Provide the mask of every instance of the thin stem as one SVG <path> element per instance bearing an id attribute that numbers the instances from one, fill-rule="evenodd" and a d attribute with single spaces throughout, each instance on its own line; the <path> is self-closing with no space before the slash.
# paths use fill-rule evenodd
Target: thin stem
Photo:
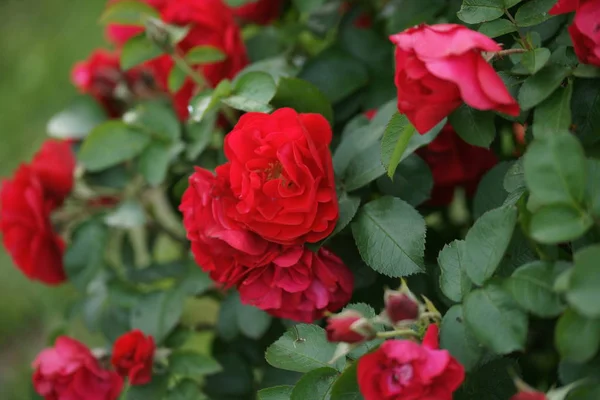
<path id="1" fill-rule="evenodd" d="M 390 338 L 399 336 L 403 336 L 420 337 L 418 333 L 411 329 L 405 329 L 403 330 L 397 330 L 393 331 L 381 332 L 377 333 L 377 337 L 380 338 Z"/>
<path id="2" fill-rule="evenodd" d="M 506 8 L 504 13 L 507 17 L 515 27 L 521 39 L 523 46 L 526 50 L 530 49 L 527 41 L 521 30 L 519 29 L 516 21 L 509 11 Z"/>
<path id="3" fill-rule="evenodd" d="M 228 121 L 231 126 L 233 127 L 237 124 L 238 120 L 238 119 L 233 109 L 225 105 L 221 106 L 221 110 L 223 114 Z"/>
<path id="4" fill-rule="evenodd" d="M 188 63 L 186 59 L 175 51 L 171 55 L 171 56 L 178 67 L 184 71 L 198 86 L 202 87 L 206 87 L 207 83 L 203 76 L 193 69 L 193 67 Z"/>
<path id="5" fill-rule="evenodd" d="M 156 223 L 176 237 L 180 240 L 186 240 L 186 234 L 181 222 L 181 217 L 173 211 L 171 206 L 168 201 L 164 192 L 161 188 L 154 188 L 146 192 L 146 196 L 154 212 L 155 219 Z"/>

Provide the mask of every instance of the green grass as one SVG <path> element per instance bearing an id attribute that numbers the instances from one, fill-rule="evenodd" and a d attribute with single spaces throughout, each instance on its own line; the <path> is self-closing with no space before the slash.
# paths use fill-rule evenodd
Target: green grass
<path id="1" fill-rule="evenodd" d="M 85 58 L 96 47 L 103 45 L 102 31 L 96 20 L 104 5 L 105 0 L 0 0 L 0 13 L 2 20 L 0 27 L 0 176 L 4 177 L 10 175 L 21 161 L 29 160 L 44 139 L 46 122 L 54 113 L 61 110 L 76 93 L 69 81 L 70 70 L 74 62 Z M 0 249 L 0 386 L 3 400 L 21 400 L 30 399 L 28 384 L 30 377 L 29 365 L 34 356 L 45 344 L 46 336 L 54 329 L 63 323 L 63 316 L 71 294 L 68 288 L 49 288 L 27 280 L 14 267 L 6 254 Z"/>

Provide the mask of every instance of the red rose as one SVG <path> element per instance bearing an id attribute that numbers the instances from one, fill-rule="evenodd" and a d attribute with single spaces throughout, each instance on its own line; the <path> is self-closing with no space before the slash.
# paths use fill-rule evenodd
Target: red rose
<path id="1" fill-rule="evenodd" d="M 391 41 L 396 44 L 396 67 L 395 82 L 397 87 L 399 111 L 407 116 L 410 121 L 421 134 L 427 132 L 464 102 L 470 106 L 482 110 L 494 110 L 514 116 L 519 115 L 519 106 L 515 99 L 510 95 L 503 82 L 493 68 L 481 55 L 481 51 L 497 52 L 502 49 L 496 42 L 484 35 L 460 25 L 450 24 L 440 24 L 432 26 L 421 25 L 391 36 Z"/>
<path id="2" fill-rule="evenodd" d="M 117 373 L 102 369 L 88 348 L 79 342 L 71 338 L 63 336 L 58 338 L 54 348 L 49 348 L 42 351 L 33 363 L 34 372 L 33 381 L 36 392 L 47 400 L 65 400 L 69 399 L 86 400 L 115 400 L 119 397 L 123 384 L 123 380 Z"/>
<path id="3" fill-rule="evenodd" d="M 229 180 L 236 202 L 233 207 L 228 207 L 228 215 L 244 224 L 247 228 L 267 240 L 283 244 L 300 244 L 316 242 L 326 237 L 334 230 L 338 217 L 338 207 L 331 156 L 329 149 L 332 133 L 328 122 L 319 114 L 300 114 L 289 108 L 276 110 L 273 114 L 257 113 L 248 113 L 242 116 L 232 132 L 226 135 L 224 149 L 229 163 L 217 168 L 217 174 Z"/>
<path id="4" fill-rule="evenodd" d="M 431 325 L 422 345 L 408 340 L 390 340 L 385 342 L 375 351 L 366 355 L 359 359 L 358 364 L 357 377 L 360 390 L 366 400 L 452 400 L 452 394 L 462 383 L 465 375 L 463 367 L 445 350 L 439 350 L 437 345 L 438 329 L 436 325 Z"/>
<path id="5" fill-rule="evenodd" d="M 586 2 L 577 9 L 572 25 L 568 29 L 573 42 L 576 55 L 582 63 L 600 66 L 600 0 Z"/>
<path id="6" fill-rule="evenodd" d="M 248 268 L 265 265 L 274 259 L 279 253 L 279 246 L 266 241 L 255 234 L 244 229 L 225 215 L 224 210 L 225 203 L 233 201 L 230 191 L 224 182 L 214 177 L 212 173 L 200 168 L 196 168 L 196 172 L 189 179 L 190 185 L 183 196 L 180 209 L 184 217 L 183 221 L 188 237 L 192 244 L 192 251 L 198 264 L 217 282 L 230 286 L 238 283 Z"/>
<path id="7" fill-rule="evenodd" d="M 510 400 L 547 400 L 547 398 L 545 394 L 541 392 L 528 391 L 526 392 L 522 392 L 518 393 L 513 396 L 512 396 Z"/>
<path id="8" fill-rule="evenodd" d="M 448 123 L 439 134 L 427 147 L 417 150 L 417 154 L 429 165 L 434 179 L 434 186 L 429 204 L 436 206 L 448 205 L 452 200 L 456 186 L 464 186 L 469 196 L 473 195 L 482 176 L 497 163 L 497 159 L 493 152 L 487 149 L 470 145 L 460 138 Z"/>
<path id="9" fill-rule="evenodd" d="M 556 4 L 550 9 L 549 13 L 552 15 L 556 15 L 573 12 L 577 10 L 580 6 L 587 2 L 594 1 L 592 0 L 558 0 Z"/>
<path id="10" fill-rule="evenodd" d="M 151 382 L 155 345 L 152 336 L 146 336 L 139 330 L 133 330 L 119 337 L 114 344 L 112 353 L 111 362 L 118 374 L 124 377 L 128 377 L 131 385 L 143 385 Z"/>
<path id="11" fill-rule="evenodd" d="M 134 26 L 115 24 L 108 24 L 106 31 L 106 36 L 109 41 L 120 46 L 127 42 L 132 37 L 141 33 L 145 30 L 140 27 Z M 149 5 L 159 11 L 163 9 L 169 0 L 140 0 L 140 1 Z M 108 5 L 120 2 L 123 0 L 109 0 Z"/>
<path id="12" fill-rule="evenodd" d="M 318 253 L 296 246 L 290 248 L 270 264 L 266 266 L 249 270 L 246 278 L 238 287 L 242 302 L 258 307 L 277 317 L 290 319 L 302 322 L 311 322 L 322 317 L 325 311 L 336 311 L 345 305 L 350 299 L 353 287 L 353 277 L 350 271 L 337 256 L 325 249 L 321 248 Z"/>
<path id="13" fill-rule="evenodd" d="M 34 157 L 30 166 L 32 171 L 38 178 L 44 188 L 45 196 L 54 200 L 57 206 L 61 204 L 71 191 L 74 184 L 74 173 L 76 165 L 76 160 L 70 145 L 67 141 L 55 140 L 46 140 L 38 152 Z"/>
<path id="14" fill-rule="evenodd" d="M 333 342 L 358 343 L 374 338 L 376 334 L 375 330 L 368 320 L 359 312 L 354 310 L 346 310 L 341 313 L 328 318 L 326 329 L 327 337 L 328 341 Z"/>
<path id="15" fill-rule="evenodd" d="M 0 230 L 3 235 L 3 244 L 18 267 L 28 278 L 38 280 L 50 285 L 55 285 L 61 283 L 66 279 L 62 259 L 65 245 L 61 238 L 52 229 L 49 214 L 57 206 L 57 199 L 47 196 L 41 181 L 30 166 L 22 165 L 17 171 L 13 179 L 4 181 L 0 190 Z"/>
<path id="16" fill-rule="evenodd" d="M 238 7 L 233 7 L 232 10 L 235 16 L 243 21 L 252 22 L 263 25 L 267 25 L 279 16 L 281 9 L 282 0 L 255 0 Z"/>
<path id="17" fill-rule="evenodd" d="M 386 291 L 385 296 L 385 314 L 391 323 L 395 325 L 401 322 L 417 320 L 420 314 L 419 307 L 419 303 L 412 297 L 407 294 L 396 291 Z"/>

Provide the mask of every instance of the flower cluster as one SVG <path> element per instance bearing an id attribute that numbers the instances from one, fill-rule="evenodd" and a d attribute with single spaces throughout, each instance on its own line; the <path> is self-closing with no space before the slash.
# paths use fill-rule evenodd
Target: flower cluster
<path id="1" fill-rule="evenodd" d="M 45 142 L 30 164 L 21 164 L 12 178 L 4 181 L 0 189 L 0 230 L 2 234 L 4 246 L 18 267 L 28 278 L 38 280 L 50 285 L 61 284 L 66 278 L 63 263 L 64 242 L 54 230 L 50 215 L 61 206 L 73 187 L 75 164 L 75 158 L 68 143 L 63 141 L 50 140 Z"/>
<path id="2" fill-rule="evenodd" d="M 554 7 L 550 10 L 550 14 L 556 15 L 561 14 L 575 12 L 575 16 L 572 23 L 569 28 L 569 32 L 573 43 L 575 52 L 582 63 L 600 66 L 600 30 L 599 26 L 600 16 L 600 0 L 559 0 Z"/>
<path id="3" fill-rule="evenodd" d="M 338 206 L 329 145 L 332 137 L 331 129 L 325 118 L 316 114 L 301 114 L 291 109 L 284 108 L 271 113 L 248 113 L 241 117 L 238 123 L 225 139 L 225 152 L 228 162 L 218 167 L 215 174 L 200 168 L 189 178 L 190 185 L 183 197 L 180 209 L 184 216 L 184 222 L 196 261 L 216 281 L 226 286 L 238 286 L 242 301 L 256 306 L 276 316 L 310 322 L 322 316 L 324 311 L 335 311 L 348 302 L 353 288 L 353 279 L 351 273 L 339 258 L 323 247 L 316 254 L 304 247 L 305 243 L 315 243 L 327 237 L 333 230 L 338 218 Z"/>

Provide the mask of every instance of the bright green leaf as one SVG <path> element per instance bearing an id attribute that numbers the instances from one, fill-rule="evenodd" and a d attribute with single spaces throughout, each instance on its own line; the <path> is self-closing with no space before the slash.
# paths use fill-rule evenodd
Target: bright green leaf
<path id="1" fill-rule="evenodd" d="M 464 263 L 465 242 L 461 240 L 455 240 L 443 248 L 440 252 L 437 260 L 441 270 L 440 281 L 440 287 L 443 293 L 451 300 L 457 302 L 461 302 L 465 295 L 468 294 L 472 287 L 472 283 L 466 272 L 466 267 Z"/>
<path id="2" fill-rule="evenodd" d="M 94 128 L 108 119 L 106 112 L 96 100 L 90 96 L 82 95 L 75 98 L 66 109 L 52 117 L 47 125 L 48 134 L 52 137 L 64 139 L 81 139 L 86 137 Z"/>
<path id="3" fill-rule="evenodd" d="M 339 210 L 339 218 L 337 222 L 336 226 L 334 230 L 330 236 L 334 236 L 348 226 L 355 216 L 357 212 L 360 205 L 360 198 L 355 196 L 350 196 L 345 192 L 338 196 Z"/>
<path id="4" fill-rule="evenodd" d="M 198 64 L 209 64 L 225 60 L 227 56 L 222 50 L 218 48 L 213 46 L 204 45 L 200 46 L 194 47 L 186 53 L 185 57 L 188 62 L 193 65 Z"/>
<path id="5" fill-rule="evenodd" d="M 447 350 L 464 366 L 467 371 L 471 371 L 478 365 L 479 365 L 485 350 L 477 341 L 465 324 L 463 313 L 463 306 L 459 305 L 455 305 L 447 311 L 442 320 L 440 332 L 440 347 Z"/>
<path id="6" fill-rule="evenodd" d="M 309 82 L 297 78 L 289 77 L 282 77 L 279 81 L 275 95 L 271 102 L 276 108 L 290 107 L 301 113 L 318 113 L 322 115 L 331 123 L 333 122 L 333 109 L 327 97 L 315 86 Z"/>
<path id="7" fill-rule="evenodd" d="M 169 92 L 174 93 L 178 92 L 184 85 L 187 78 L 187 73 L 180 68 L 176 65 L 174 65 L 169 74 L 167 84 Z"/>
<path id="8" fill-rule="evenodd" d="M 163 183 L 167 175 L 170 162 L 173 157 L 172 150 L 172 146 L 158 142 L 153 142 L 141 154 L 138 161 L 138 170 L 151 186 L 157 186 Z"/>
<path id="9" fill-rule="evenodd" d="M 492 284 L 469 293 L 464 302 L 463 309 L 466 325 L 477 339 L 481 343 L 496 353 L 505 354 L 524 349 L 527 335 L 528 320 L 526 313 L 521 310 L 508 292 L 498 285 Z"/>
<path id="10" fill-rule="evenodd" d="M 338 375 L 338 371 L 330 367 L 326 367 L 310 371 L 299 380 L 293 390 L 291 395 L 290 400 L 305 400 L 310 398 L 312 400 L 331 400 L 331 393 L 332 387 Z"/>
<path id="11" fill-rule="evenodd" d="M 529 226 L 530 234 L 532 238 L 541 243 L 548 244 L 556 244 L 574 240 L 584 235 L 594 222 L 592 218 L 584 210 L 577 208 L 570 204 L 552 204 L 541 207 L 533 213 Z"/>
<path id="12" fill-rule="evenodd" d="M 131 159 L 141 153 L 151 140 L 150 136 L 119 121 L 109 121 L 95 128 L 84 141 L 78 154 L 78 158 L 89 171 L 99 171 Z"/>
<path id="13" fill-rule="evenodd" d="M 479 32 L 491 38 L 495 38 L 503 35 L 517 31 L 516 26 L 510 21 L 506 19 L 497 19 L 492 21 L 483 23 L 479 28 Z"/>
<path id="14" fill-rule="evenodd" d="M 210 356 L 189 351 L 175 351 L 169 357 L 169 371 L 173 374 L 195 380 L 199 379 L 203 376 L 213 374 L 221 371 L 222 369 L 218 362 Z"/>
<path id="15" fill-rule="evenodd" d="M 573 75 L 579 78 L 599 78 L 600 76 L 600 68 L 593 65 L 587 64 L 579 64 L 575 70 L 573 71 Z"/>
<path id="16" fill-rule="evenodd" d="M 547 20 L 552 17 L 548 12 L 556 3 L 556 0 L 530 0 L 519 8 L 514 17 L 518 27 L 527 27 L 537 25 Z"/>
<path id="17" fill-rule="evenodd" d="M 135 36 L 127 41 L 123 46 L 121 51 L 120 62 L 121 68 L 126 71 L 138 65 L 155 58 L 163 54 L 163 50 L 156 46 L 143 32 L 142 34 Z"/>
<path id="18" fill-rule="evenodd" d="M 518 99 L 520 105 L 522 109 L 527 110 L 539 104 L 546 99 L 560 86 L 564 79 L 568 77 L 571 72 L 570 68 L 564 66 L 553 64 L 549 64 L 536 73 L 525 80 L 519 92 Z"/>
<path id="19" fill-rule="evenodd" d="M 333 364 L 329 364 L 337 347 L 335 343 L 328 342 L 324 330 L 318 326 L 312 325 L 300 324 L 290 328 L 287 332 L 268 348 L 265 355 L 268 363 L 274 367 L 286 370 L 301 372 L 308 372 L 319 368 L 328 367 L 333 367 L 339 371 L 343 370 L 345 362 L 343 358 L 338 360 Z"/>
<path id="20" fill-rule="evenodd" d="M 457 15 L 464 23 L 473 24 L 494 20 L 500 17 L 504 14 L 504 4 L 503 0 L 463 0 L 461 8 Z"/>
<path id="21" fill-rule="evenodd" d="M 269 112 L 273 109 L 269 104 L 276 92 L 276 87 L 275 83 L 269 74 L 261 72 L 248 72 L 235 80 L 232 95 L 221 100 L 224 103 L 235 109 L 248 112 Z"/>
<path id="22" fill-rule="evenodd" d="M 134 108 L 123 115 L 123 121 L 129 125 L 141 129 L 158 138 L 167 141 L 172 141 L 179 138 L 181 129 L 179 121 L 171 105 L 160 101 L 148 101 L 139 104 Z"/>
<path id="23" fill-rule="evenodd" d="M 401 200 L 387 196 L 371 202 L 362 207 L 352 225 L 352 230 L 356 244 L 363 260 L 375 270 L 385 275 L 395 277 L 407 276 L 416 273 L 423 272 L 423 263 L 426 227 L 424 219 L 413 207 Z"/>
<path id="24" fill-rule="evenodd" d="M 352 191 L 361 188 L 385 174 L 385 169 L 381 162 L 380 146 L 378 143 L 374 143 L 358 154 L 350 161 L 343 179 L 345 184 L 344 186 L 347 191 Z"/>
<path id="25" fill-rule="evenodd" d="M 521 61 L 522 65 L 526 67 L 531 74 L 534 74 L 538 71 L 543 67 L 544 67 L 550 58 L 551 54 L 550 50 L 546 48 L 536 48 L 536 49 L 528 51 L 522 54 Z"/>
<path id="26" fill-rule="evenodd" d="M 166 291 L 161 291 L 147 294 L 133 308 L 131 314 L 131 325 L 133 329 L 140 329 L 145 333 L 154 337 L 156 343 L 161 343 L 175 326 L 178 322 L 182 313 L 185 296 L 185 292 L 174 289 Z"/>
<path id="27" fill-rule="evenodd" d="M 290 397 L 294 388 L 293 386 L 289 386 L 280 386 L 272 387 L 258 391 L 257 396 L 258 394 L 258 400 L 290 400 Z"/>
<path id="28" fill-rule="evenodd" d="M 126 1 L 112 2 L 101 15 L 100 20 L 103 24 L 117 24 L 143 27 L 147 18 L 150 17 L 154 17 L 159 18 L 159 12 L 149 5 L 141 1 Z"/>
<path id="29" fill-rule="evenodd" d="M 449 122 L 462 139 L 468 143 L 480 147 L 489 148 L 496 135 L 496 129 L 494 123 L 494 113 L 489 111 L 479 111 L 464 104 L 449 115 Z"/>
<path id="30" fill-rule="evenodd" d="M 571 362 L 583 363 L 592 359 L 597 353 L 600 346 L 600 319 L 589 319 L 580 315 L 570 308 L 560 318 L 556 326 L 555 335 L 555 339 L 556 347 L 560 354 L 562 359 Z"/>
<path id="31" fill-rule="evenodd" d="M 575 263 L 573 272 L 570 278 L 570 287 L 567 293 L 567 300 L 578 312 L 585 316 L 592 318 L 600 318 L 600 286 L 600 268 L 598 268 L 598 260 L 600 260 L 600 246 L 595 245 L 583 249 L 574 254 L 574 259 Z"/>
<path id="32" fill-rule="evenodd" d="M 358 363 L 354 363 L 347 368 L 346 368 L 334 384 L 331 393 L 331 400 L 364 400 L 359 388 L 357 380 L 357 369 Z"/>

